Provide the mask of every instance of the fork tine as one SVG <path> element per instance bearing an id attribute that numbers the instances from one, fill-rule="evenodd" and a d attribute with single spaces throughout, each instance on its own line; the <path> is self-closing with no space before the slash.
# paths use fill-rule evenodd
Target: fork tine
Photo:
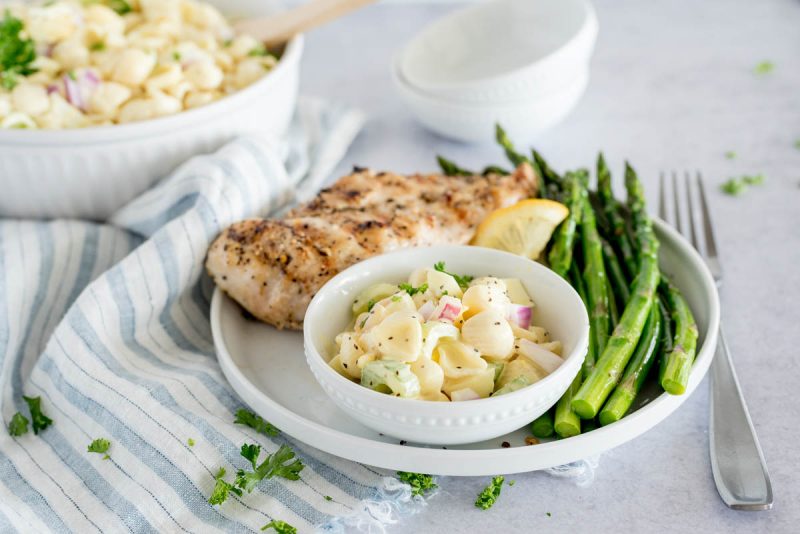
<path id="1" fill-rule="evenodd" d="M 668 222 L 668 217 L 666 205 L 666 198 L 665 183 L 666 179 L 663 170 L 660 174 L 659 204 L 658 210 L 658 214 L 661 219 Z"/>
<path id="2" fill-rule="evenodd" d="M 679 190 L 677 173 L 674 171 L 672 171 L 672 182 L 674 202 L 675 220 L 675 226 L 679 233 L 683 234 L 683 227 L 681 217 Z"/>
<path id="3" fill-rule="evenodd" d="M 707 256 L 716 260 L 718 256 L 716 242 L 712 225 L 710 211 L 708 207 L 706 197 L 704 185 L 701 174 L 698 170 L 696 176 L 699 193 L 703 225 Z"/>
<path id="4" fill-rule="evenodd" d="M 687 216 L 689 229 L 692 244 L 699 252 L 700 248 L 695 222 L 695 213 L 692 189 L 690 177 L 690 173 L 686 170 L 685 175 L 685 184 L 687 200 L 688 212 Z"/>

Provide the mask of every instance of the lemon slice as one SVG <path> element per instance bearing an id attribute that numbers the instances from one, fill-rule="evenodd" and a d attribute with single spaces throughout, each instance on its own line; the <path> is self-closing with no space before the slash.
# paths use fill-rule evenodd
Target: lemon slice
<path id="1" fill-rule="evenodd" d="M 562 204 L 552 200 L 544 199 L 527 199 L 511 206 L 493 211 L 479 225 L 471 242 L 472 245 L 487 247 L 506 251 L 536 260 L 543 251 L 557 226 L 567 217 L 569 210 Z"/>

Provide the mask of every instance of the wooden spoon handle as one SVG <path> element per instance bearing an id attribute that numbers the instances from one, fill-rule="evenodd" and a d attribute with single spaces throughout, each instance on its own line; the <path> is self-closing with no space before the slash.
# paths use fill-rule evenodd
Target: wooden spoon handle
<path id="1" fill-rule="evenodd" d="M 236 32 L 246 33 L 269 45 L 275 45 L 284 43 L 294 36 L 342 16 L 351 11 L 373 2 L 376 0 L 312 0 L 295 8 L 269 16 L 243 20 L 235 24 Z"/>

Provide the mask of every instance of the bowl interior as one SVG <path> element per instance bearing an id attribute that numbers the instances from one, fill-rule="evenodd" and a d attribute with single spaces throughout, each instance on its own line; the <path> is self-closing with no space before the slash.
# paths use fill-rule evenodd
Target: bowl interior
<path id="1" fill-rule="evenodd" d="M 402 67 L 405 74 L 416 84 L 423 79 L 425 84 L 455 84 L 473 82 L 505 74 L 544 59 L 576 37 L 587 22 L 591 13 L 588 3 L 583 0 L 495 0 L 472 7 L 438 21 L 427 28 L 408 45 L 403 55 Z M 503 39 L 498 38 L 498 33 L 502 33 Z"/>
<path id="2" fill-rule="evenodd" d="M 588 321 L 584 306 L 576 292 L 564 281 L 544 266 L 524 258 L 500 251 L 478 247 L 456 246 L 440 246 L 438 247 L 406 249 L 369 259 L 340 273 L 325 285 L 317 294 L 309 306 L 304 325 L 305 341 L 313 345 L 312 357 L 322 358 L 326 363 L 334 356 L 335 348 L 334 338 L 348 327 L 352 319 L 351 305 L 358 293 L 370 285 L 381 282 L 405 282 L 413 270 L 422 267 L 432 267 L 436 262 L 444 261 L 448 271 L 477 277 L 490 275 L 502 278 L 519 278 L 536 304 L 532 324 L 547 328 L 553 339 L 563 342 L 565 359 L 582 359 L 588 331 Z M 325 365 L 329 373 L 335 375 L 340 383 L 356 385 Z M 377 397 L 398 400 L 393 397 L 376 393 Z"/>
<path id="3" fill-rule="evenodd" d="M 246 87 L 236 91 L 206 105 L 181 111 L 175 114 L 151 119 L 110 126 L 91 126 L 86 128 L 49 130 L 25 129 L 0 130 L 0 144 L 17 144 L 41 146 L 55 145 L 62 146 L 97 144 L 141 138 L 148 138 L 156 134 L 205 126 L 206 122 L 220 116 L 230 115 L 232 107 L 247 106 L 254 98 L 263 98 L 264 91 L 278 82 L 278 78 L 285 75 L 285 71 L 290 68 L 297 68 L 303 48 L 303 35 L 296 35 L 286 45 L 280 59 L 270 73 Z M 244 17 L 265 16 L 280 11 L 283 3 L 277 0 L 203 0 L 216 7 L 230 22 Z M 81 135 L 74 135 L 78 130 Z"/>

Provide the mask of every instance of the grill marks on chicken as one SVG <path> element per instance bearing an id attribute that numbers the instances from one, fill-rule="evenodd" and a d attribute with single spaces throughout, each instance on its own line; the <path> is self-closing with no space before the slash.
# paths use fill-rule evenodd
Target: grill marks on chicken
<path id="1" fill-rule="evenodd" d="M 530 165 L 522 165 L 510 175 L 453 177 L 435 174 L 406 176 L 364 169 L 344 177 L 331 187 L 323 190 L 313 200 L 290 211 L 283 219 L 251 219 L 232 224 L 211 244 L 206 263 L 207 270 L 217 285 L 257 318 L 279 328 L 301 328 L 305 311 L 312 297 L 323 284 L 337 273 L 366 258 L 403 247 L 467 243 L 482 219 L 492 211 L 535 195 L 537 181 Z"/>

